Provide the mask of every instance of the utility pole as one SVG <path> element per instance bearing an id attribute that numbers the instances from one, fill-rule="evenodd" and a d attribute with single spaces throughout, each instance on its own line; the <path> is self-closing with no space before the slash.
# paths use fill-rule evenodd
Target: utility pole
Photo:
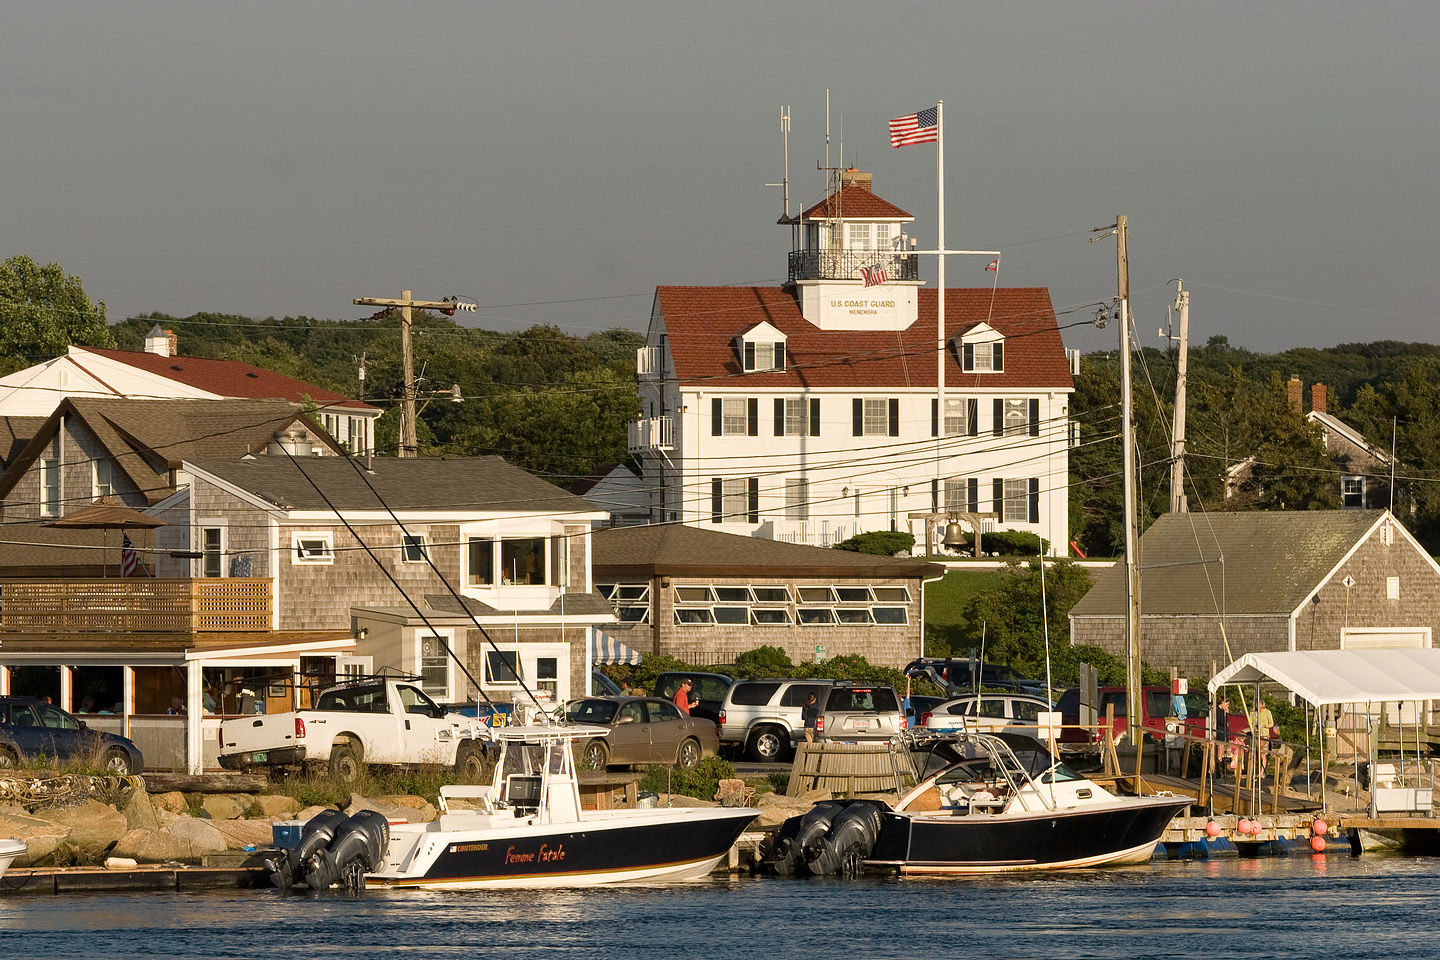
<path id="1" fill-rule="evenodd" d="M 1188 303 L 1189 291 L 1184 291 L 1182 282 L 1177 279 L 1177 291 L 1176 306 L 1179 318 L 1177 373 L 1174 407 L 1171 475 L 1170 490 L 1170 512 L 1175 513 L 1188 512 L 1188 504 L 1184 488 L 1184 460 L 1186 445 L 1185 431 L 1188 352 Z"/>
<path id="2" fill-rule="evenodd" d="M 401 320 L 402 374 L 403 378 L 399 457 L 418 457 L 418 442 L 415 405 L 416 387 L 413 368 L 412 327 L 412 308 L 431 309 L 452 317 L 456 311 L 476 312 L 476 304 L 459 302 L 454 299 L 438 301 L 414 300 L 410 290 L 403 290 L 401 298 L 354 298 L 352 302 L 357 305 L 371 305 L 400 308 Z"/>

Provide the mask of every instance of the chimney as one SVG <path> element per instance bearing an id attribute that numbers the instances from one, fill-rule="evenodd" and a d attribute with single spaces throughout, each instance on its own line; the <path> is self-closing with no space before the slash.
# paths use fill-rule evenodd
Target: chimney
<path id="1" fill-rule="evenodd" d="M 873 174 L 859 171 L 854 168 L 848 168 L 842 172 L 841 183 L 842 188 L 850 186 L 857 186 L 872 193 Z"/>
<path id="2" fill-rule="evenodd" d="M 1297 375 L 1292 375 L 1287 382 L 1287 388 L 1289 404 L 1293 412 L 1298 415 L 1303 414 L 1303 384 Z"/>
<path id="3" fill-rule="evenodd" d="M 1325 384 L 1321 383 L 1314 383 L 1311 388 L 1312 410 L 1318 413 L 1327 413 L 1327 388 Z"/>
<path id="4" fill-rule="evenodd" d="M 169 353 L 168 355 L 172 357 L 178 356 L 178 336 L 171 330 L 167 329 L 164 332 L 167 338 L 167 346 Z"/>

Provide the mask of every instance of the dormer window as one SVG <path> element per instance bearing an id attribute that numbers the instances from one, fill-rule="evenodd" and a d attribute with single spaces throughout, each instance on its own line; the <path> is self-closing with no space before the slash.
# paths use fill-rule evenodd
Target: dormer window
<path id="1" fill-rule="evenodd" d="M 785 369 L 785 342 L 768 342 L 744 341 L 744 369 L 748 372 Z"/>
<path id="2" fill-rule="evenodd" d="M 1004 372 L 1004 344 L 1002 340 L 985 343 L 963 344 L 962 369 L 966 372 Z"/>

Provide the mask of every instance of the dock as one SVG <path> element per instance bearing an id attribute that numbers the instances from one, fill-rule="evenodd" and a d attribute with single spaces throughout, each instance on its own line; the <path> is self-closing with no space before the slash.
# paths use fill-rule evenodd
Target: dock
<path id="1" fill-rule="evenodd" d="M 85 892 L 146 891 L 195 891 L 225 889 L 269 888 L 268 872 L 257 863 L 228 866 L 146 865 L 114 869 L 97 866 L 11 868 L 0 879 L 0 896 L 27 895 L 53 895 Z"/>

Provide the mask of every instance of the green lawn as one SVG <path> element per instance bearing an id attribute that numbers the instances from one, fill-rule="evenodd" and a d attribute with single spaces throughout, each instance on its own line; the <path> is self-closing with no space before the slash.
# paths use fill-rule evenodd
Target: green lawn
<path id="1" fill-rule="evenodd" d="M 971 646 L 978 648 L 980 644 L 980 627 L 969 623 L 964 614 L 965 607 L 975 595 L 993 584 L 999 575 L 995 569 L 969 571 L 963 570 L 950 572 L 942 580 L 926 585 L 925 604 L 927 655 L 966 654 Z"/>

